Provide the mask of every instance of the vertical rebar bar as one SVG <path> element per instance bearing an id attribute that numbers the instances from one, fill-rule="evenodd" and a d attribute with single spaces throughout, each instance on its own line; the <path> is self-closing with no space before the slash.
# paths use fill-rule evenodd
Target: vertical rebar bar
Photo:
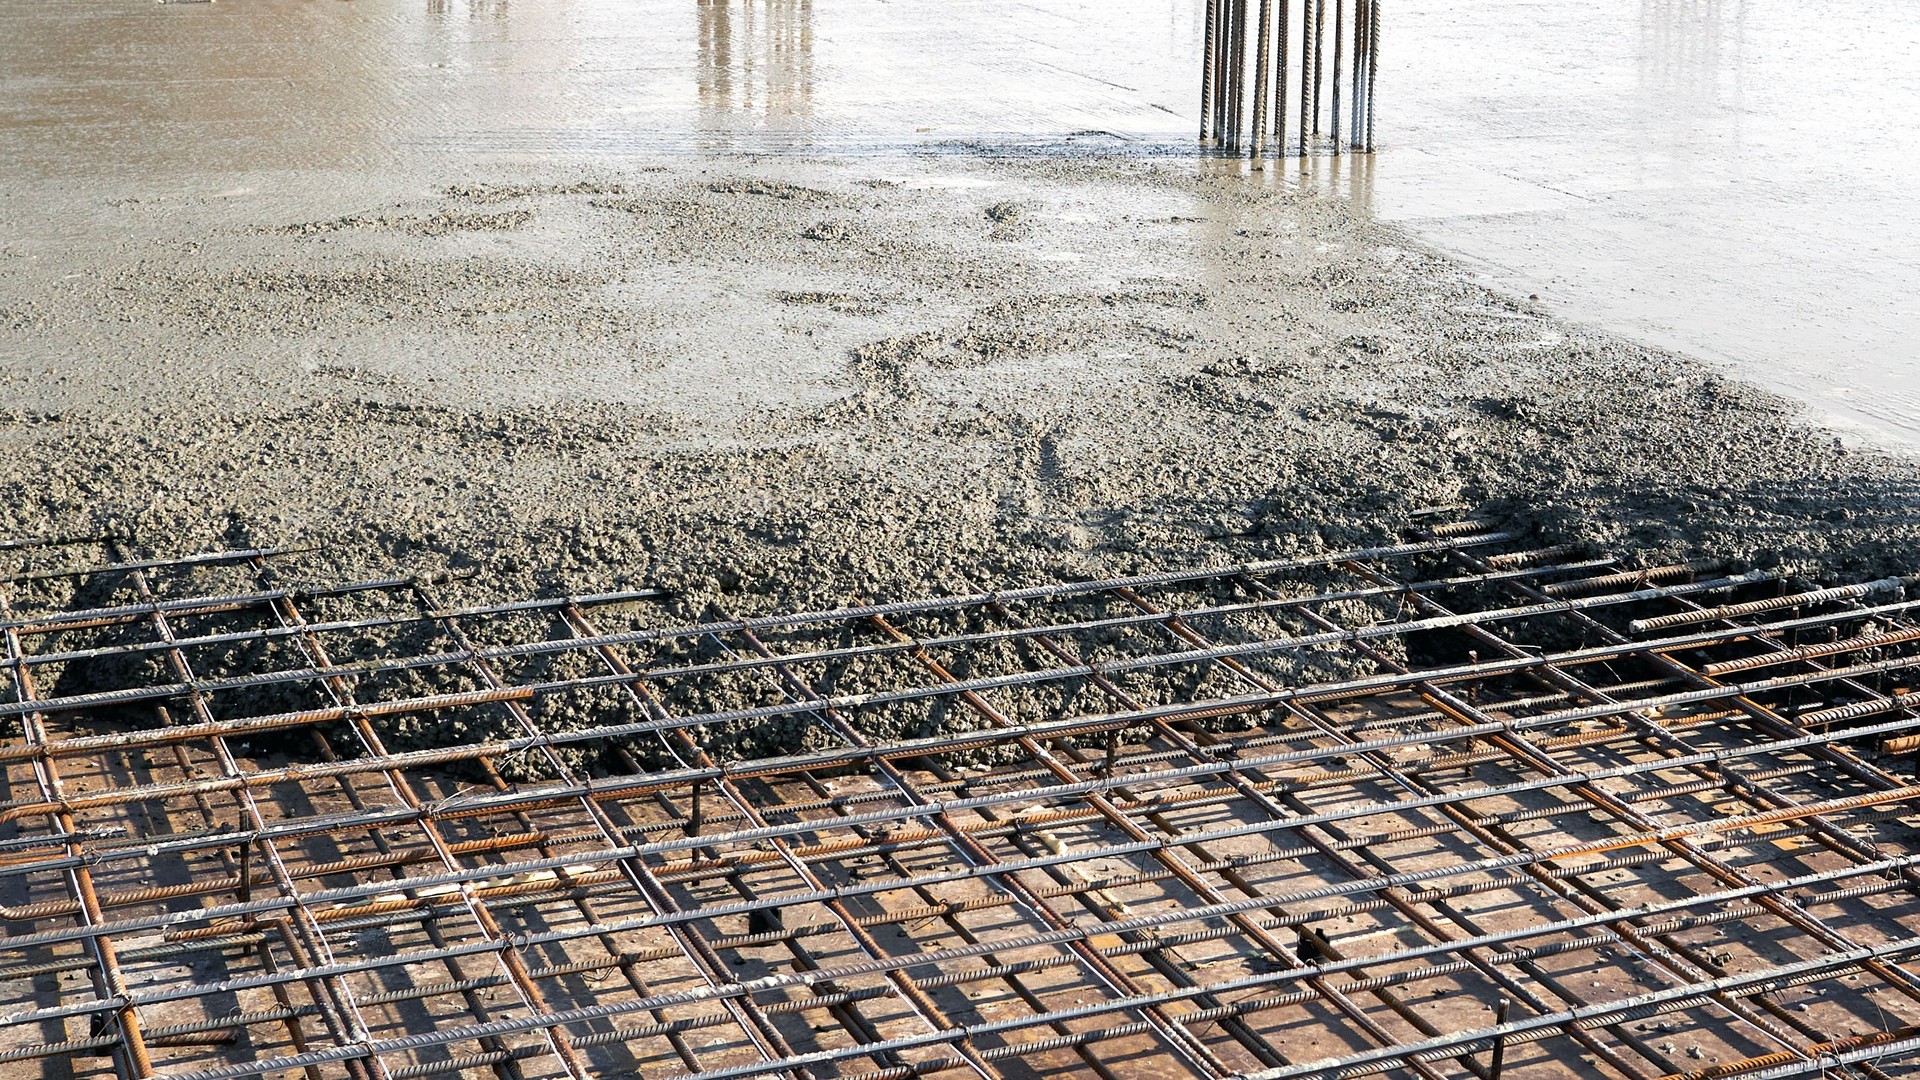
<path id="1" fill-rule="evenodd" d="M 1257 41 L 1252 134 L 1252 152 L 1256 159 L 1263 158 L 1265 150 L 1269 91 L 1269 73 L 1271 57 L 1272 13 L 1272 0 L 1260 0 L 1256 37 Z"/>
<path id="2" fill-rule="evenodd" d="M 1208 0 L 1205 12 L 1205 24 L 1202 57 L 1200 135 L 1201 144 L 1206 145 L 1210 140 L 1210 133 L 1217 137 L 1217 125 L 1209 125 L 1213 110 L 1213 101 L 1217 91 L 1215 83 L 1217 23 L 1216 12 L 1221 0 Z"/>
<path id="3" fill-rule="evenodd" d="M 1214 94 L 1212 105 L 1214 130 L 1213 145 L 1224 145 L 1227 139 L 1227 121 L 1226 108 L 1229 97 L 1227 87 L 1229 76 L 1226 60 L 1229 34 L 1228 0 L 1213 0 L 1215 29 L 1213 38 Z"/>
<path id="4" fill-rule="evenodd" d="M 1348 148 L 1354 152 L 1360 152 L 1362 144 L 1363 86 L 1366 52 L 1367 0 L 1355 0 L 1354 17 L 1352 31 L 1352 62 L 1349 69 L 1348 117 Z"/>
<path id="5" fill-rule="evenodd" d="M 1221 99 L 1218 115 L 1220 127 L 1219 142 L 1222 148 L 1230 152 L 1236 149 L 1239 133 L 1235 115 L 1235 92 L 1237 73 L 1234 58 L 1237 44 L 1236 40 L 1234 12 L 1239 0 L 1223 0 L 1221 19 L 1220 77 Z"/>
<path id="6" fill-rule="evenodd" d="M 1237 58 L 1242 73 L 1238 115 L 1246 128 L 1243 144 L 1250 148 L 1255 138 L 1251 117 L 1254 110 L 1252 95 L 1257 74 L 1256 63 L 1259 43 L 1255 0 L 1240 0 L 1238 14 L 1240 26 L 1240 46 Z"/>
<path id="7" fill-rule="evenodd" d="M 1332 39 L 1333 46 L 1331 90 L 1329 117 L 1332 152 L 1337 156 L 1341 151 L 1341 84 L 1342 42 L 1346 0 L 1335 0 L 1335 15 Z"/>
<path id="8" fill-rule="evenodd" d="M 1233 128 L 1233 145 L 1236 152 L 1242 148 L 1245 132 L 1246 79 L 1248 60 L 1247 36 L 1249 0 L 1233 0 L 1233 52 L 1230 59 L 1234 74 L 1231 111 Z"/>
<path id="9" fill-rule="evenodd" d="M 1303 158 L 1309 151 L 1309 134 L 1311 127 L 1311 105 L 1312 97 L 1311 84 L 1313 60 L 1313 38 L 1312 33 L 1313 11 L 1319 0 L 1303 0 L 1302 13 L 1300 100 L 1299 104 L 1300 120 L 1300 147 Z"/>
<path id="10" fill-rule="evenodd" d="M 1496 1036 L 1489 1067 L 1488 1080 L 1501 1080 L 1504 1066 L 1506 1043 L 1505 1035 Z M 1495 1026 L 1504 1028 L 1508 1020 L 1510 1009 L 1510 1001 L 1503 996 L 1497 1003 L 1495 1015 Z"/>
<path id="11" fill-rule="evenodd" d="M 1246 0 L 1227 0 L 1227 116 L 1227 150 L 1239 151 L 1242 132 L 1240 121 L 1240 108 L 1246 99 L 1244 84 L 1246 80 Z"/>
<path id="12" fill-rule="evenodd" d="M 1278 0 L 1277 19 L 1277 30 L 1278 38 L 1274 71 L 1275 97 L 1273 119 L 1273 141 L 1278 151 L 1284 155 L 1287 94 L 1287 78 L 1289 63 L 1289 21 L 1291 0 Z"/>
<path id="13" fill-rule="evenodd" d="M 1232 75 L 1230 58 L 1231 40 L 1231 7 L 1234 0 L 1217 0 L 1214 60 L 1214 145 L 1226 147 L 1231 141 L 1230 111 Z"/>
<path id="14" fill-rule="evenodd" d="M 1324 79 L 1325 11 L 1326 0 L 1314 0 L 1315 17 L 1313 31 L 1314 37 L 1313 56 L 1314 60 L 1312 78 L 1312 104 L 1313 134 L 1318 135 L 1321 131 L 1321 90 Z"/>
<path id="15" fill-rule="evenodd" d="M 1368 36 L 1369 52 L 1366 103 L 1366 129 L 1365 148 L 1368 153 L 1374 152 L 1376 86 L 1379 56 L 1380 10 L 1380 0 L 1369 0 L 1369 29 Z"/>

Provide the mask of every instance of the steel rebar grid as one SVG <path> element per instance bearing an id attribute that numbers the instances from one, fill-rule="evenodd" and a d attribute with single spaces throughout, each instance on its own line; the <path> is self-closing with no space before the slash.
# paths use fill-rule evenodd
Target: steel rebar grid
<path id="1" fill-rule="evenodd" d="M 1188 1047 L 1186 1071 L 1330 1075 L 1435 1066 L 1481 1074 L 1490 1039 L 1505 1044 L 1513 1068 L 1553 1068 L 1540 1039 L 1617 1076 L 1699 1067 L 1657 1043 L 1683 1037 L 1732 1068 L 1775 1069 L 1857 1049 L 1809 1037 L 1847 1021 L 1797 1012 L 1802 985 L 1827 990 L 1813 1005 L 1889 1033 L 1913 1022 L 1908 997 L 1880 1006 L 1847 979 L 1904 990 L 1915 868 L 1899 832 L 1920 793 L 1874 762 L 1879 740 L 1920 727 L 1903 695 L 1916 665 L 1905 580 L 1763 605 L 1777 580 L 1689 566 L 1644 572 L 1513 544 L 1477 525 L 1411 544 L 1274 564 L 657 630 L 641 589 L 606 600 L 451 605 L 412 583 L 295 591 L 268 580 L 266 552 L 154 561 L 81 579 L 113 604 L 59 594 L 43 569 L 19 574 L 9 685 L 24 700 L 28 671 L 44 674 L 50 692 L 7 716 L 42 722 L 44 760 L 69 762 L 74 782 L 53 798 L 29 781 L 36 754 L 9 754 L 0 872 L 9 926 L 0 985 L 20 987 L 0 1060 L 84 1062 L 119 1039 L 65 1028 L 124 1013 L 150 1033 L 160 1075 L 328 1074 L 355 1063 L 399 1077 L 490 1068 L 504 1075 L 563 1075 L 562 1043 L 594 1074 L 657 1066 L 704 1075 L 993 1072 L 1010 1061 L 1127 1071 Z M 723 740 L 727 724 L 787 724 L 797 752 L 670 762 L 649 739 Z M 46 993 L 43 984 L 103 944 L 118 950 L 125 989 Z M 1315 924 L 1336 934 L 1304 968 L 1276 936 Z M 251 800 L 260 820 L 225 827 L 203 809 L 219 798 Z M 351 753 L 301 757 L 294 733 L 347 735 Z M 1513 996 L 1519 1016 L 1493 1033 L 1479 1017 L 1494 996 Z M 68 887 L 77 868 L 102 880 L 91 919 Z M 339 998 L 364 1015 L 364 1038 L 326 1026 Z M 1706 615 L 1637 640 L 1629 625 L 1696 610 Z M 198 721 L 168 725 L 159 710 L 186 704 Z M 1776 941 L 1701 940 L 1729 927 Z M 1489 636 L 1524 647 L 1481 661 Z M 722 791 L 723 813 L 699 810 L 699 791 Z M 249 575 L 248 588 L 208 587 L 222 573 Z M 1705 670 L 1765 675 L 1721 686 Z M 457 964 L 520 958 L 486 975 Z"/>
<path id="2" fill-rule="evenodd" d="M 1714 972 L 1690 950 L 1672 941 L 1648 942 L 1628 928 L 1620 927 L 1620 935 L 1644 961 L 1663 962 L 1684 986 L 1707 983 Z M 1568 775 L 1570 771 L 1539 749 L 1524 733 L 1497 736 L 1492 740 L 1516 761 L 1548 775 Z M 1658 824 L 1633 806 L 1584 781 L 1572 790 L 1601 810 L 1615 814 L 1639 828 L 1652 828 Z M 1473 726 L 1489 719 L 1472 705 L 1430 683 L 1420 688 L 1423 700 L 1463 725 Z M 1617 704 L 1617 699 L 1580 681 L 1552 665 L 1544 665 L 1535 675 L 1543 684 L 1566 689 L 1587 700 Z M 1733 1015 L 1792 1051 L 1794 1038 L 1724 994 L 1715 994 L 1712 999 Z M 1671 841 L 1673 850 L 1706 870 L 1741 884 L 1749 883 L 1739 873 L 1684 838 Z M 1588 888 L 1583 896 L 1547 884 L 1587 912 L 1612 910 L 1610 899 L 1601 890 Z M 1476 640 L 1512 655 L 1523 655 L 1519 648 L 1478 627 L 1470 631 Z M 1676 1067 L 1672 1060 L 1652 1059 L 1670 1072 Z M 1415 604 L 1441 610 L 1428 599 L 1415 597 Z M 1682 956 L 1687 964 L 1672 964 L 1667 957 Z M 1510 838 L 1494 838 L 1502 847 L 1513 845 Z M 1803 1038 L 1815 1035 L 1810 1029 L 1799 1032 Z M 1380 657 L 1381 664 L 1392 664 L 1390 658 Z M 1358 568 L 1366 576 L 1374 576 L 1374 572 Z M 1496 1045 L 1496 1053 L 1504 1049 L 1504 1041 Z M 1504 1026 L 1506 1016 L 1497 1017 Z"/>

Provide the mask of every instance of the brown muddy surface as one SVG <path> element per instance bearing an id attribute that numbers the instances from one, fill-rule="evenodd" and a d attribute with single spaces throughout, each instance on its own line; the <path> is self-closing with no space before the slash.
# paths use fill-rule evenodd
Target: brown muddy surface
<path id="1" fill-rule="evenodd" d="M 171 552 L 224 542 L 334 547 L 336 576 L 355 563 L 485 567 L 503 593 L 648 582 L 680 587 L 686 614 L 778 608 L 1283 554 L 1389 536 L 1416 507 L 1458 506 L 1650 559 L 1700 551 L 1821 576 L 1910 569 L 1920 487 L 1910 462 L 1843 447 L 1780 400 L 1674 356 L 1551 319 L 1525 299 L 1491 292 L 1443 256 L 1332 203 L 1191 164 L 1078 156 L 1016 159 L 988 152 L 852 159 L 664 159 L 598 169 L 472 168 L 414 195 L 363 183 L 245 197 L 132 196 L 101 205 L 84 236 L 1 269 L 0 533 L 131 532 L 141 547 Z"/>

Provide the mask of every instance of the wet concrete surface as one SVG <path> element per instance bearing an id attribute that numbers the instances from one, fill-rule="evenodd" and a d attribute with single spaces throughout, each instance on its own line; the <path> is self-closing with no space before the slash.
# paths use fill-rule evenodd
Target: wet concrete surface
<path id="1" fill-rule="evenodd" d="M 1501 282 L 1544 298 L 1556 310 L 1708 358 L 1813 405 L 1829 419 L 1869 437 L 1920 446 L 1920 195 L 1908 178 L 1920 138 L 1920 7 L 1845 0 L 1647 0 L 1568 4 L 1549 0 L 1401 0 L 1386 68 L 1394 78 L 1383 105 L 1393 148 L 1377 160 L 1371 191 L 1379 217 L 1414 224 L 1423 236 L 1478 260 Z"/>
<path id="2" fill-rule="evenodd" d="M 215 3 L 106 3 L 0 13 L 9 169 L 64 176 L 83 165 L 191 174 L 281 164 L 306 168 L 401 165 L 436 153 L 471 158 L 652 153 L 889 151 L 959 138 L 1051 140 L 1083 130 L 1161 139 L 1185 131 L 1199 94 L 1187 55 L 1198 34 L 1195 13 L 1167 0 L 1034 4 L 995 0 L 936 3 L 925 0 L 635 0 L 621 4 L 334 0 L 328 3 L 222 0 Z"/>
<path id="3" fill-rule="evenodd" d="M 1920 481 L 1910 460 L 1842 447 L 1775 398 L 1674 354 L 1553 316 L 1582 310 L 1571 286 L 1543 289 L 1553 307 L 1488 287 L 1395 222 L 1435 231 L 1495 220 L 1522 229 L 1528 180 L 1436 168 L 1386 183 L 1419 149 L 1269 169 L 1195 158 L 1186 128 L 1194 13 L 1159 0 L 1035 7 L 999 0 L 477 5 L 128 1 L 0 11 L 0 534 L 130 534 L 158 551 L 233 543 L 338 546 L 441 567 L 482 563 L 520 589 L 644 582 L 676 586 L 694 617 L 709 599 L 751 610 L 1250 558 L 1382 540 L 1420 506 L 1484 507 L 1555 538 L 1600 542 L 1662 562 L 1700 552 L 1820 576 L 1910 572 Z M 1505 217 L 1442 199 L 1497 183 L 1512 196 Z M 1566 211 L 1553 251 L 1604 254 Z"/>
<path id="4" fill-rule="evenodd" d="M 1171 152 L 1186 149 L 1198 98 L 1193 59 L 1201 30 L 1195 0 L 798 0 L 515 3 L 511 0 L 127 2 L 10 6 L 0 25 L 0 265 L 125 237 L 134 200 L 215 199 L 246 203 L 243 213 L 357 211 L 370 199 L 416 196 L 473 164 L 619 163 L 654 155 L 953 153 L 980 150 Z M 1542 0 L 1401 0 L 1389 9 L 1383 38 L 1382 153 L 1376 161 L 1291 163 L 1268 179 L 1336 193 L 1476 261 L 1498 284 L 1541 297 L 1561 313 L 1704 356 L 1815 406 L 1825 419 L 1880 441 L 1920 443 L 1920 365 L 1911 346 L 1920 321 L 1920 196 L 1899 178 L 1920 126 L 1920 8 L 1849 0 L 1621 0 L 1585 5 Z"/>

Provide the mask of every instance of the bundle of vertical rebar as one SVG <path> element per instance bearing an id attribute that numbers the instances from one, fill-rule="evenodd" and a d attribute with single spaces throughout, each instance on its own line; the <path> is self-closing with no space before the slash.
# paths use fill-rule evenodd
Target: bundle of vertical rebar
<path id="1" fill-rule="evenodd" d="M 1261 0 L 1206 0 L 1202 71 L 1200 138 L 1203 145 L 1229 153 L 1254 155 L 1325 152 L 1371 153 L 1374 149 L 1375 97 L 1382 0 L 1297 0 Z"/>
<path id="2" fill-rule="evenodd" d="M 286 551 L 240 550 L 161 558 L 123 545 L 0 544 L 23 561 L 0 584 L 0 1076 L 413 1080 L 429 1076 L 750 1078 L 1091 1075 L 1113 1077 L 1725 1080 L 1824 1075 L 1913 1076 L 1920 1055 L 1920 791 L 1909 756 L 1920 743 L 1920 579 L 1895 576 L 1821 587 L 1707 560 L 1637 566 L 1468 521 L 1420 526 L 1400 543 L 1275 560 L 691 623 L 668 616 L 655 589 L 523 599 L 487 595 L 484 579 L 390 576 L 340 583 Z M 723 731 L 787 729 L 784 745 L 726 756 Z"/>

